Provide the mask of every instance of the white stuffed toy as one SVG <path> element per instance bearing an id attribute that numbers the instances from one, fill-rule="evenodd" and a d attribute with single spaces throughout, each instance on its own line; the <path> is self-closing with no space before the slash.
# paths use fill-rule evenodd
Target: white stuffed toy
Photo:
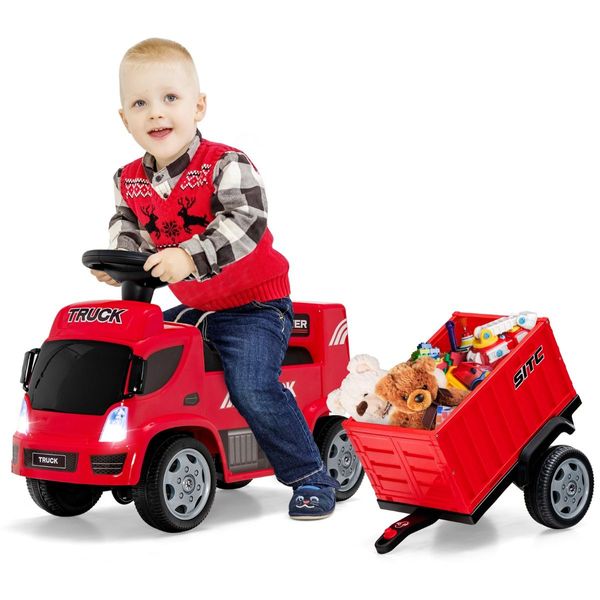
<path id="1" fill-rule="evenodd" d="M 327 400 L 327 405 L 332 414 L 352 417 L 358 421 L 384 424 L 388 422 L 391 405 L 376 395 L 374 391 L 376 383 L 388 372 L 380 368 L 378 360 L 371 356 L 364 354 L 353 357 L 349 362 L 347 368 L 349 373 L 342 382 L 340 387 L 329 394 Z"/>

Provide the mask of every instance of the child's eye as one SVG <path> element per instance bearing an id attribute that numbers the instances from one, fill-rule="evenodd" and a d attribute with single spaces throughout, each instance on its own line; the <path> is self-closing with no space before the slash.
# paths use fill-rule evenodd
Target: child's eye
<path id="1" fill-rule="evenodd" d="M 171 102 L 177 99 L 177 97 L 173 94 L 169 94 L 164 97 Z"/>
<path id="2" fill-rule="evenodd" d="M 143 100 L 136 100 L 133 104 L 132 106 L 135 107 L 141 106 L 144 102 Z"/>

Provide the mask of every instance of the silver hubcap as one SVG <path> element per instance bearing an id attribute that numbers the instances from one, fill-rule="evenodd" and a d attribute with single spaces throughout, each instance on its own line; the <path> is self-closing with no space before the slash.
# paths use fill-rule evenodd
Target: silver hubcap
<path id="1" fill-rule="evenodd" d="M 587 470 L 580 460 L 574 458 L 568 459 L 560 463 L 554 474 L 551 485 L 551 499 L 553 508 L 557 515 L 565 519 L 570 519 L 576 517 L 586 504 L 589 493 L 589 483 Z"/>
<path id="2" fill-rule="evenodd" d="M 192 519 L 200 513 L 206 504 L 210 492 L 211 480 L 209 465 L 203 455 L 197 450 L 188 448 L 180 451 L 172 458 L 167 467 L 164 475 L 162 488 L 164 501 L 170 513 L 179 519 L 186 520 Z"/>
<path id="3" fill-rule="evenodd" d="M 362 467 L 354 451 L 347 434 L 344 430 L 340 430 L 331 442 L 326 462 L 326 467 L 329 474 L 341 484 L 340 491 L 345 491 L 351 488 L 356 482 L 361 472 Z"/>

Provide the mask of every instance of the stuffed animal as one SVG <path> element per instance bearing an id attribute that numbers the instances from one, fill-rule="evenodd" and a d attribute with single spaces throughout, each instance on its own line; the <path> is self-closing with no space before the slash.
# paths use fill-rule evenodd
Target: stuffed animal
<path id="1" fill-rule="evenodd" d="M 419 429 L 434 429 L 436 420 L 437 406 L 457 406 L 470 391 L 445 387 L 443 373 L 440 369 L 437 369 L 435 360 L 429 357 L 424 357 L 414 361 L 410 361 L 396 365 L 382 378 L 378 381 L 375 387 L 375 393 L 383 400 L 388 402 L 393 406 L 390 413 L 389 424 Z"/>
<path id="2" fill-rule="evenodd" d="M 332 414 L 336 414 L 353 417 L 356 421 L 369 422 L 383 424 L 388 422 L 391 405 L 386 401 L 379 398 L 374 392 L 375 384 L 388 372 L 380 368 L 378 360 L 371 356 L 363 354 L 353 357 L 349 362 L 347 368 L 349 373 L 342 382 L 340 387 L 329 394 L 327 400 L 327 404 Z"/>

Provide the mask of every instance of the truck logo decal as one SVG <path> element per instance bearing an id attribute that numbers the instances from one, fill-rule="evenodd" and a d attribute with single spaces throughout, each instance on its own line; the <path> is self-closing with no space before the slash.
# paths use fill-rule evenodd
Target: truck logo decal
<path id="1" fill-rule="evenodd" d="M 347 338 L 348 332 L 347 319 L 343 319 L 337 326 L 335 330 L 329 343 L 329 346 L 343 345 Z"/>
<path id="2" fill-rule="evenodd" d="M 66 455 L 62 454 L 42 453 L 32 452 L 32 466 L 40 468 L 44 467 L 58 469 L 66 469 Z"/>
<path id="3" fill-rule="evenodd" d="M 230 393 L 227 393 L 223 401 L 220 406 L 220 409 L 225 409 L 233 407 L 230 397 Z M 295 381 L 289 382 L 282 382 L 284 386 L 292 392 L 295 398 L 296 396 L 294 389 Z"/>
<path id="4" fill-rule="evenodd" d="M 230 395 L 231 394 L 227 393 L 222 403 L 221 404 L 220 409 L 232 408 L 234 406 L 233 405 L 230 399 Z"/>
<path id="5" fill-rule="evenodd" d="M 129 309 L 124 309 L 105 307 L 106 308 L 96 307 L 78 307 L 69 309 L 68 314 L 68 322 L 90 322 L 111 323 L 122 324 L 121 315 Z"/>
<path id="6" fill-rule="evenodd" d="M 309 336 L 310 332 L 310 316 L 307 314 L 294 314 L 293 328 L 291 334 L 291 335 L 297 337 L 305 337 Z"/>
<path id="7" fill-rule="evenodd" d="M 513 379 L 515 390 L 519 388 L 524 382 L 528 376 L 532 374 L 536 366 L 540 364 L 544 360 L 543 347 L 539 345 L 539 347 L 516 372 Z"/>

